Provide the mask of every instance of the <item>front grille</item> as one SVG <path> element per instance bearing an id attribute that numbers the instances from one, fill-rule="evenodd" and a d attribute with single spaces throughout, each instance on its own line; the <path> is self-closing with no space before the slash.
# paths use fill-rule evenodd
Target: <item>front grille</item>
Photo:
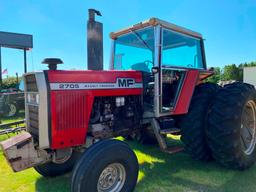
<path id="1" fill-rule="evenodd" d="M 39 111 L 37 106 L 28 105 L 28 113 L 29 111 L 28 118 L 28 122 L 27 120 L 28 124 L 27 125 L 28 129 L 27 127 L 28 132 L 32 135 L 35 140 L 38 141 L 39 135 L 39 121 L 38 114 L 39 116 Z"/>
<path id="2" fill-rule="evenodd" d="M 28 114 L 27 115 L 27 128 L 28 132 L 32 135 L 35 141 L 38 141 L 39 139 L 39 107 L 35 105 L 33 105 L 26 103 L 27 106 L 26 106 Z M 36 78 L 34 74 L 30 74 L 25 76 L 26 89 L 26 93 L 33 92 L 38 92 L 38 90 L 36 82 Z"/>

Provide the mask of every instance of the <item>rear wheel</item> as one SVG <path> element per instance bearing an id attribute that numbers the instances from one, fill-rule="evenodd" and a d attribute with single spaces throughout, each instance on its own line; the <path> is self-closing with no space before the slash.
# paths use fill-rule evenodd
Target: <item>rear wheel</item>
<path id="1" fill-rule="evenodd" d="M 67 158 L 61 160 L 60 159 L 58 163 L 50 162 L 45 164 L 39 165 L 33 168 L 38 172 L 38 173 L 45 177 L 53 177 L 62 175 L 71 171 L 79 158 L 80 158 L 81 154 L 78 152 L 73 152 L 71 156 L 67 159 Z"/>
<path id="2" fill-rule="evenodd" d="M 80 160 L 77 164 L 73 172 L 71 188 L 71 192 L 82 192 L 86 191 L 103 192 L 118 192 L 123 191 L 127 192 L 132 191 L 135 187 L 137 181 L 138 173 L 138 162 L 136 157 L 133 151 L 129 147 L 126 143 L 116 140 L 104 140 L 106 141 L 101 141 L 91 146 L 83 155 Z"/>
<path id="3" fill-rule="evenodd" d="M 211 158 L 211 152 L 208 146 L 206 138 L 206 134 L 207 116 L 209 110 L 213 99 L 219 87 L 218 85 L 211 83 L 203 83 L 196 87 L 193 95 L 188 113 L 182 117 L 178 120 L 178 124 L 181 129 L 181 139 L 184 144 L 184 147 L 187 153 L 189 153 L 194 159 L 199 160 L 206 161 Z"/>
<path id="4" fill-rule="evenodd" d="M 255 162 L 256 158 L 256 152 L 255 148 L 256 138 L 256 92 L 254 87 L 250 85 L 238 82 L 226 86 L 219 91 L 214 102 L 212 110 L 210 113 L 208 123 L 209 124 L 207 132 L 209 140 L 209 144 L 211 149 L 213 153 L 213 157 L 221 164 L 230 168 L 239 169 L 245 169 L 251 166 Z"/>

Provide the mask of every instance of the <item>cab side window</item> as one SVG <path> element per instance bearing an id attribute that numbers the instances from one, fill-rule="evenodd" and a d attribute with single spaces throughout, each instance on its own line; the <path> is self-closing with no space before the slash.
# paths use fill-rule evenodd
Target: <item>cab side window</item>
<path id="1" fill-rule="evenodd" d="M 163 33 L 162 62 L 162 66 L 165 67 L 179 67 L 190 68 L 203 69 L 204 67 L 202 56 L 200 39 L 195 38 L 184 35 L 170 30 L 164 29 L 163 28 Z"/>

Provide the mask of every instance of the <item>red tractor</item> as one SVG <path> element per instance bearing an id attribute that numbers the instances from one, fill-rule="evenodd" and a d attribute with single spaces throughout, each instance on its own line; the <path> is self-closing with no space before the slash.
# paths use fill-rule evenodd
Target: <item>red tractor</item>
<path id="1" fill-rule="evenodd" d="M 73 170 L 71 192 L 93 191 L 106 192 L 133 191 L 136 185 L 139 167 L 136 156 L 126 143 L 112 138 L 119 136 L 137 138 L 144 143 L 157 141 L 162 151 L 168 151 L 166 140 L 166 134 L 180 134 L 186 151 L 195 159 L 205 161 L 213 158 L 222 165 L 236 169 L 246 169 L 254 164 L 256 157 L 255 143 L 256 133 L 256 92 L 253 86 L 239 82 L 220 87 L 215 84 L 203 82 L 208 77 L 214 73 L 206 68 L 203 36 L 198 33 L 152 17 L 148 20 L 111 34 L 113 45 L 111 57 L 111 69 L 107 71 L 99 70 L 71 71 L 57 70 L 57 65 L 63 62 L 58 59 L 47 59 L 43 62 L 49 64 L 49 70 L 24 74 L 26 105 L 26 121 L 27 131 L 1 143 L 6 158 L 15 172 L 32 167 L 44 176 L 57 176 Z"/>

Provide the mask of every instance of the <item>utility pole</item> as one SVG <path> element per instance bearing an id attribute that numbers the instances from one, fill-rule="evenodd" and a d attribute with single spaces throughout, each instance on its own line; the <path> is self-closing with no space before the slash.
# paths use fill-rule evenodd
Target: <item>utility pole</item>
<path id="1" fill-rule="evenodd" d="M 27 73 L 27 58 L 26 49 L 24 49 L 24 73 Z"/>

